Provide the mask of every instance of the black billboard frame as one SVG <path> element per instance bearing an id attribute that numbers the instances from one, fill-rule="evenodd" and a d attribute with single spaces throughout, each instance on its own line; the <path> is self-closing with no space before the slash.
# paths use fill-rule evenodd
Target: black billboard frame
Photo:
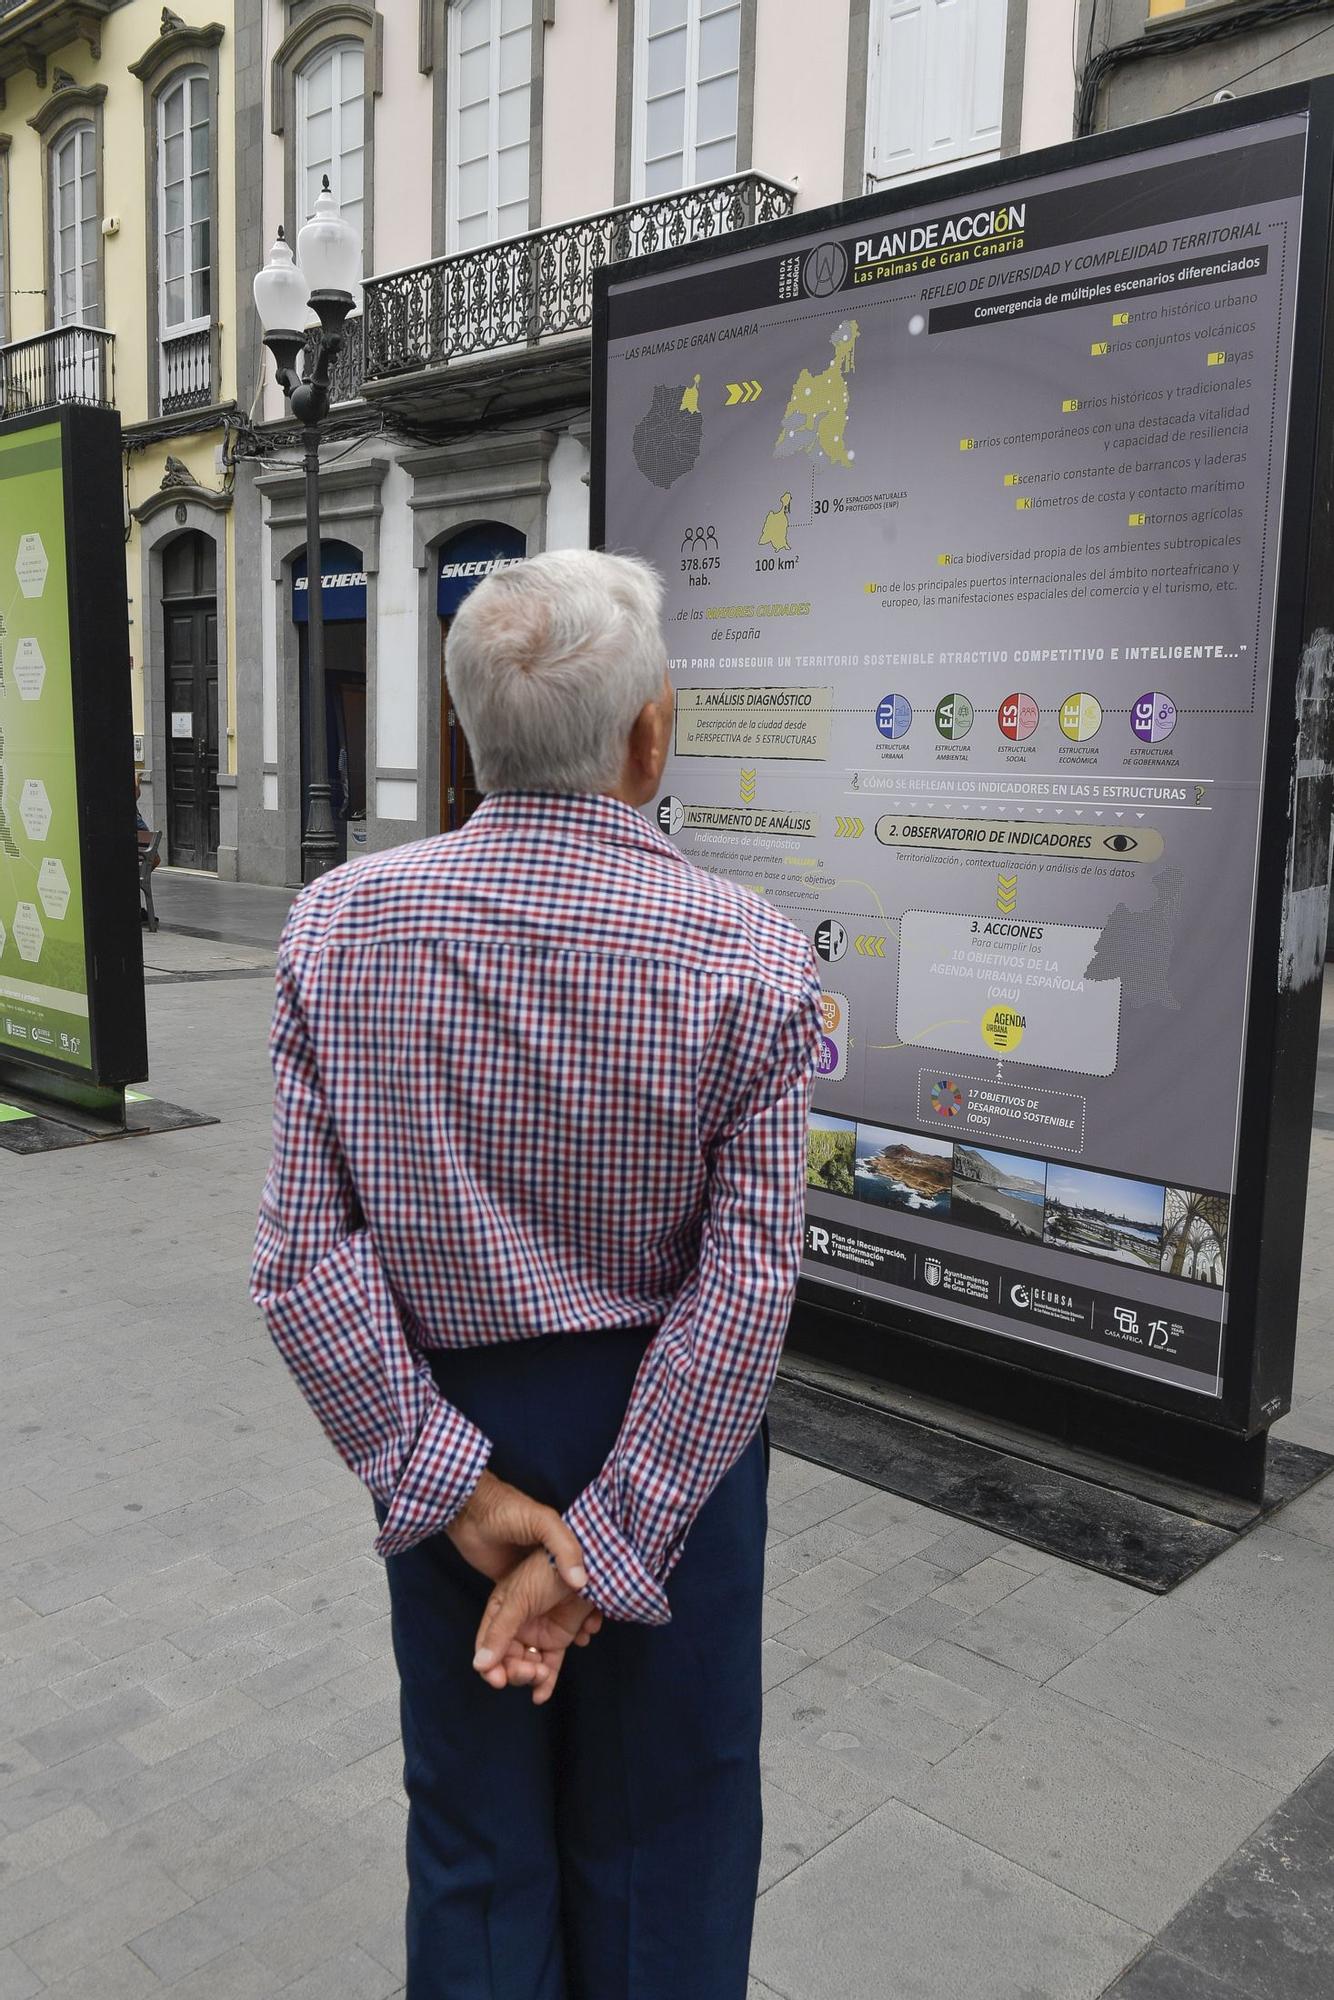
<path id="1" fill-rule="evenodd" d="M 148 1063 L 137 843 L 134 815 L 134 770 L 121 426 L 117 411 L 76 404 L 61 404 L 0 421 L 0 437 L 57 426 L 61 441 L 73 752 L 75 764 L 89 1034 L 89 1062 L 77 1065 L 42 1053 L 5 1049 L 0 1055 L 0 1090 L 23 1107 L 114 1129 L 124 1128 L 124 1088 L 148 1077 Z"/>
<path id="2" fill-rule="evenodd" d="M 1300 115 L 1308 120 L 1268 716 L 1257 860 L 1255 925 L 1248 995 L 1221 1394 L 1214 1402 L 1166 1382 L 1129 1378 L 1079 1358 L 1036 1346 L 1007 1352 L 1005 1338 L 803 1277 L 788 1337 L 789 1351 L 911 1395 L 928 1396 L 1099 1454 L 1253 1501 L 1263 1497 L 1268 1429 L 1290 1408 L 1322 988 L 1320 978 L 1285 988 L 1280 968 L 1290 885 L 1322 875 L 1328 892 L 1333 784 L 1328 769 L 1334 684 L 1334 558 L 1318 559 L 1334 540 L 1334 81 L 1324 78 L 1024 154 L 856 199 L 597 270 L 593 290 L 590 546 L 606 547 L 607 347 L 611 288 L 813 235 L 888 222 L 897 211 L 962 202 L 1033 179 Z M 1248 1202 L 1255 1221 L 1239 1232 L 1235 1220 Z M 1297 777 L 1299 741 L 1313 770 Z M 1298 784 L 1316 788 L 1299 811 Z M 1305 674 L 1308 708 L 1298 709 Z"/>

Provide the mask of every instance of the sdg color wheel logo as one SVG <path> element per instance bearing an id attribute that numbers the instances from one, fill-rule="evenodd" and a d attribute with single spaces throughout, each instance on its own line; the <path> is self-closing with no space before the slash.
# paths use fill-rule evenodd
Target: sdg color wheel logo
<path id="1" fill-rule="evenodd" d="M 803 285 L 808 296 L 820 298 L 827 297 L 841 289 L 847 274 L 848 262 L 846 252 L 837 241 L 827 241 L 816 246 L 808 253 L 803 269 Z"/>
<path id="2" fill-rule="evenodd" d="M 934 1080 L 931 1088 L 930 1099 L 933 1111 L 941 1117 L 952 1118 L 958 1116 L 963 1106 L 963 1093 L 958 1083 L 948 1078 Z"/>
<path id="3" fill-rule="evenodd" d="M 963 694 L 956 692 L 945 695 L 935 709 L 935 725 L 941 737 L 950 740 L 959 740 L 967 735 L 973 724 L 974 710 L 971 701 Z"/>
<path id="4" fill-rule="evenodd" d="M 875 718 L 878 731 L 884 737 L 891 740 L 901 739 L 909 732 L 913 718 L 913 710 L 907 699 L 897 692 L 884 696 L 877 706 Z"/>
<path id="5" fill-rule="evenodd" d="M 1071 741 L 1080 743 L 1090 740 L 1097 732 L 1101 724 L 1103 711 L 1100 702 L 1091 693 L 1079 692 L 1068 697 L 1062 702 L 1059 714 L 1059 725 L 1063 734 Z"/>

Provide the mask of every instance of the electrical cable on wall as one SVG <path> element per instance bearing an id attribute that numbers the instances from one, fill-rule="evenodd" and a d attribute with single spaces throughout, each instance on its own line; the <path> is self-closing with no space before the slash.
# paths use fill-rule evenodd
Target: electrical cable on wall
<path id="1" fill-rule="evenodd" d="M 1334 0 L 1254 0 L 1253 4 L 1230 10 L 1224 17 L 1187 20 L 1180 27 L 1156 28 L 1131 40 L 1107 47 L 1088 59 L 1079 83 L 1075 128 L 1077 136 L 1088 136 L 1093 130 L 1100 92 L 1110 73 L 1119 67 L 1182 53 L 1291 21 L 1305 15 L 1331 12 Z M 1096 4 L 1095 0 L 1089 23 L 1089 41 L 1091 45 Z M 1282 50 L 1257 68 L 1292 52 L 1290 48 Z M 1214 84 L 1207 96 L 1227 84 Z"/>

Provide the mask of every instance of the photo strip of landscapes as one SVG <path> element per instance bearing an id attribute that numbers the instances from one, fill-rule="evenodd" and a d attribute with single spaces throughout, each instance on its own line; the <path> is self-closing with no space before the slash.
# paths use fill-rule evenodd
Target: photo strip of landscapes
<path id="1" fill-rule="evenodd" d="M 806 1260 L 790 1344 L 846 1374 L 919 1390 L 1251 1499 L 1262 1494 L 1268 1426 L 1289 1407 L 1328 901 L 1332 793 L 1327 739 L 1334 643 L 1334 326 L 1330 311 L 1334 89 L 1324 80 L 904 188 L 598 274 L 594 334 L 593 539 L 650 558 L 663 574 L 677 722 L 656 822 L 687 856 L 765 894 L 807 933 L 824 963 L 826 1036 L 811 1139 Z"/>

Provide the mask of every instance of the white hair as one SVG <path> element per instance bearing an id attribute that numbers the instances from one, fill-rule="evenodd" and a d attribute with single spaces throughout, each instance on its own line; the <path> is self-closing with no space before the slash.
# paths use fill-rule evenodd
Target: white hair
<path id="1" fill-rule="evenodd" d="M 653 568 L 633 557 L 567 549 L 541 555 L 492 574 L 476 587 L 453 620 L 445 650 L 448 689 L 471 749 L 480 791 L 602 792 L 614 786 L 622 772 L 631 726 L 645 706 L 661 698 L 666 674 L 666 650 L 661 628 L 663 586 Z"/>

